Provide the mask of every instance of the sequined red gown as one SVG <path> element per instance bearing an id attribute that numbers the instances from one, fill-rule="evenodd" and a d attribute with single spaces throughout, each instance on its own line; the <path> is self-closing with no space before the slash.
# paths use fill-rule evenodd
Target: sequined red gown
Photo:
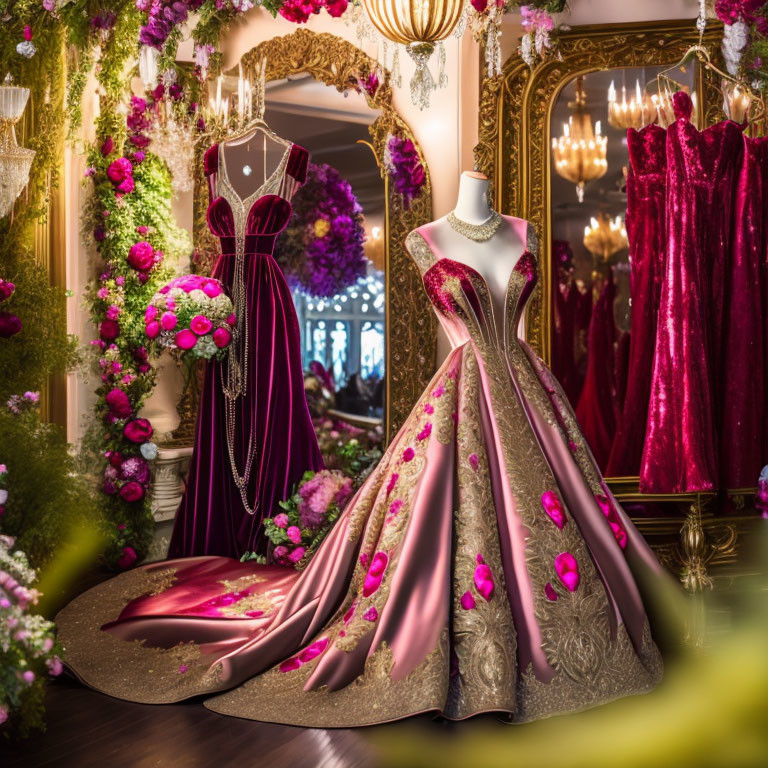
<path id="1" fill-rule="evenodd" d="M 176 560 L 144 566 L 97 587 L 75 600 L 56 618 L 67 664 L 87 684 L 123 699 L 159 703 L 226 691 L 205 705 L 227 715 L 317 727 L 341 727 L 379 723 L 431 710 L 458 719 L 489 711 L 502 711 L 521 721 L 574 710 L 654 687 L 663 671 L 634 574 L 659 574 L 659 567 L 648 547 L 605 486 L 563 393 L 547 368 L 515 334 L 538 277 L 534 239 L 511 271 L 501 319 L 497 315 L 482 275 L 432 246 L 431 224 L 409 235 L 408 246 L 423 275 L 424 285 L 453 347 L 403 426 L 304 571 L 211 557 Z M 506 217 L 503 222 L 525 242 L 527 223 Z"/>
<path id="2" fill-rule="evenodd" d="M 209 227 L 221 242 L 222 253 L 212 273 L 232 292 L 235 279 L 238 239 L 243 243 L 247 325 L 242 354 L 248 358 L 244 394 L 235 400 L 233 453 L 237 472 L 243 474 L 250 457 L 252 465 L 245 495 L 254 515 L 247 511 L 233 475 L 227 435 L 225 395 L 223 389 L 226 361 L 208 363 L 199 410 L 195 446 L 185 494 L 177 515 L 169 550 L 169 556 L 220 555 L 238 558 L 245 552 L 265 552 L 268 544 L 260 521 L 276 511 L 278 502 L 287 498 L 305 471 L 321 469 L 323 464 L 304 393 L 299 327 L 291 292 L 272 254 L 277 235 L 285 228 L 292 212 L 290 200 L 306 176 L 308 151 L 291 143 L 271 177 L 246 200 L 241 200 L 227 177 L 225 155 L 216 144 L 205 154 L 205 170 L 210 186 Z"/>

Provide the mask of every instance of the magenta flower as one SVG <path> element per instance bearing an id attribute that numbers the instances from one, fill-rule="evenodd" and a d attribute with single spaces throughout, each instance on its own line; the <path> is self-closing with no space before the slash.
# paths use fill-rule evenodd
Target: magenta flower
<path id="1" fill-rule="evenodd" d="M 124 570 L 130 568 L 138 559 L 135 551 L 131 546 L 126 546 L 123 550 L 121 556 L 117 561 L 118 566 Z"/>
<path id="2" fill-rule="evenodd" d="M 280 513 L 274 517 L 273 521 L 276 526 L 280 528 L 285 528 L 288 524 L 289 520 L 288 516 L 284 513 Z"/>
<path id="3" fill-rule="evenodd" d="M 129 397 L 124 391 L 114 388 L 105 396 L 105 401 L 111 412 L 119 418 L 127 418 L 133 411 Z"/>
<path id="4" fill-rule="evenodd" d="M 192 349 L 197 344 L 197 337 L 191 330 L 183 329 L 175 335 L 175 342 L 178 348 L 184 350 Z"/>
<path id="5" fill-rule="evenodd" d="M 100 335 L 103 340 L 110 341 L 116 338 L 120 335 L 120 330 L 118 322 L 112 319 L 104 319 L 100 325 Z"/>
<path id="6" fill-rule="evenodd" d="M 578 588 L 580 581 L 580 576 L 578 563 L 575 557 L 569 552 L 564 552 L 556 556 L 554 563 L 555 570 L 561 582 L 569 591 L 573 592 Z"/>
<path id="7" fill-rule="evenodd" d="M 132 175 L 132 163 L 126 158 L 119 158 L 111 162 L 107 169 L 107 175 L 114 185 L 122 182 L 127 178 Z"/>
<path id="8" fill-rule="evenodd" d="M 150 321 L 146 326 L 145 332 L 149 339 L 153 339 L 157 338 L 161 330 L 160 325 L 157 321 Z"/>
<path id="9" fill-rule="evenodd" d="M 210 319 L 202 315 L 195 315 L 190 322 L 190 327 L 192 331 L 199 336 L 204 335 L 210 331 L 212 327 L 212 324 Z"/>
<path id="10" fill-rule="evenodd" d="M 554 491 L 547 491 L 542 494 L 541 501 L 544 510 L 557 527 L 558 529 L 562 530 L 568 521 L 567 520 L 562 503 Z"/>
<path id="11" fill-rule="evenodd" d="M 151 244 L 145 241 L 140 241 L 132 246 L 129 250 L 127 260 L 130 266 L 138 271 L 148 271 L 155 265 L 155 252 Z"/>
<path id="12" fill-rule="evenodd" d="M 287 536 L 290 541 L 295 544 L 299 544 L 301 540 L 301 533 L 300 529 L 296 526 L 291 526 L 287 528 L 286 533 Z"/>
<path id="13" fill-rule="evenodd" d="M 157 315 L 158 311 L 154 305 L 151 304 L 146 307 L 145 313 L 145 322 L 149 322 L 155 319 Z"/>
<path id="14" fill-rule="evenodd" d="M 149 421 L 144 418 L 137 418 L 127 422 L 123 430 L 125 438 L 133 443 L 138 444 L 146 442 L 152 437 L 153 429 Z"/>
<path id="15" fill-rule="evenodd" d="M 21 332 L 22 328 L 22 323 L 19 317 L 14 314 L 4 311 L 0 311 L 0 338 L 9 338 Z"/>
<path id="16" fill-rule="evenodd" d="M 295 564 L 299 562 L 304 556 L 306 551 L 304 547 L 298 546 L 289 554 L 288 558 L 291 562 Z"/>
<path id="17" fill-rule="evenodd" d="M 178 322 L 178 318 L 173 312 L 165 311 L 161 317 L 160 323 L 163 330 L 169 331 L 174 329 Z"/>
<path id="18" fill-rule="evenodd" d="M 415 455 L 415 451 L 412 447 L 408 447 L 403 451 L 402 458 L 404 462 L 409 462 L 413 459 Z"/>
<path id="19" fill-rule="evenodd" d="M 230 344 L 231 340 L 231 335 L 229 331 L 224 328 L 219 328 L 214 331 L 212 337 L 215 345 L 220 348 L 224 348 Z"/>

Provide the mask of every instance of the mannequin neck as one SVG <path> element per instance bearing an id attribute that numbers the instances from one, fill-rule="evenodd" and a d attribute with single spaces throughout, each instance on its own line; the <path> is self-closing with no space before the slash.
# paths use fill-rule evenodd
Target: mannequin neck
<path id="1" fill-rule="evenodd" d="M 464 171 L 460 178 L 458 198 L 454 211 L 454 216 L 467 223 L 477 225 L 481 224 L 488 220 L 493 212 L 488 202 L 488 181 L 486 177 L 479 178 Z"/>

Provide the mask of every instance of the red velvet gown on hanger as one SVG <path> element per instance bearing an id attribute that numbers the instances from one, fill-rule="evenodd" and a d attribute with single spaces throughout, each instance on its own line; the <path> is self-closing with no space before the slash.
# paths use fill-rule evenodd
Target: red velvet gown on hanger
<path id="1" fill-rule="evenodd" d="M 608 477 L 635 476 L 639 474 L 644 443 L 649 404 L 661 280 L 663 272 L 666 241 L 666 130 L 653 124 L 638 131 L 629 128 L 627 135 L 630 165 L 627 181 L 627 206 L 626 225 L 629 243 L 631 267 L 631 330 L 627 382 L 623 406 L 606 471 Z"/>
<path id="2" fill-rule="evenodd" d="M 646 436 L 640 475 L 640 490 L 651 493 L 710 491 L 718 485 L 717 382 L 724 358 L 723 314 L 726 271 L 733 218 L 732 203 L 735 174 L 742 141 L 740 126 L 727 120 L 700 132 L 690 121 L 692 107 L 689 95 L 679 91 L 674 98 L 676 120 L 667 130 L 667 236 L 665 269 L 662 283 Z"/>
<path id="3" fill-rule="evenodd" d="M 250 460 L 252 464 L 245 493 L 254 514 L 247 512 L 233 475 L 227 435 L 225 395 L 223 385 L 227 361 L 208 363 L 198 417 L 195 445 L 185 495 L 178 512 L 169 551 L 169 556 L 218 555 L 238 558 L 246 551 L 266 552 L 267 543 L 260 521 L 275 512 L 278 502 L 288 497 L 305 471 L 322 469 L 323 464 L 304 393 L 299 327 L 291 292 L 272 254 L 276 238 L 288 223 L 292 209 L 289 201 L 306 176 L 308 152 L 291 143 L 274 172 L 259 189 L 243 201 L 229 182 L 226 166 L 226 145 L 212 147 L 205 155 L 205 169 L 210 185 L 209 228 L 221 241 L 222 253 L 212 274 L 231 292 L 234 286 L 238 239 L 243 238 L 247 332 L 242 353 L 247 356 L 245 393 L 234 401 L 234 458 L 238 472 L 242 474 Z"/>
<path id="4" fill-rule="evenodd" d="M 67 665 L 86 683 L 109 694 L 134 701 L 161 703 L 225 691 L 205 705 L 227 715 L 317 727 L 344 727 L 384 722 L 431 710 L 459 720 L 481 712 L 502 711 L 521 721 L 577 710 L 655 686 L 663 670 L 636 578 L 640 573 L 656 582 L 661 570 L 649 548 L 605 486 L 564 395 L 550 371 L 517 336 L 517 327 L 538 279 L 534 237 L 521 257 L 506 252 L 510 272 L 504 304 L 495 304 L 483 276 L 459 260 L 463 252 L 440 252 L 431 229 L 440 222 L 419 228 L 406 241 L 452 348 L 376 467 L 352 499 L 304 571 L 213 557 L 174 560 L 146 565 L 100 585 L 76 599 L 56 617 Z M 528 224 L 506 216 L 503 223 L 526 243 Z"/>

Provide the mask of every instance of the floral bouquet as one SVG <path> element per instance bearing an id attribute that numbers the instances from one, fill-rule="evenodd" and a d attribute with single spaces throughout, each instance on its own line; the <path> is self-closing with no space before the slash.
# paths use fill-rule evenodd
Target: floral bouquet
<path id="1" fill-rule="evenodd" d="M 237 324 L 232 302 L 224 292 L 221 283 L 217 280 L 198 275 L 190 274 L 172 280 L 155 294 L 145 312 L 145 328 L 147 336 L 152 340 L 157 340 L 163 347 L 174 350 L 180 350 L 181 354 L 194 358 L 211 359 L 224 357 L 232 339 L 231 329 Z"/>
<path id="2" fill-rule="evenodd" d="M 301 568 L 305 567 L 320 544 L 335 523 L 353 492 L 352 480 L 339 471 L 323 470 L 316 473 L 310 471 L 305 473 L 296 491 L 288 500 L 279 502 L 283 512 L 264 520 L 265 532 L 274 545 L 273 558 L 276 563 Z"/>
<path id="3" fill-rule="evenodd" d="M 59 675 L 62 670 L 54 635 L 54 624 L 28 609 L 36 604 L 40 595 L 32 586 L 36 579 L 36 572 L 30 568 L 25 554 L 20 551 L 11 552 L 15 542 L 11 536 L 0 535 L 0 725 L 13 716 L 20 734 L 25 736 L 31 728 L 42 728 L 44 674 Z"/>
<path id="4" fill-rule="evenodd" d="M 408 211 L 414 199 L 419 197 L 426 182 L 426 172 L 415 146 L 411 140 L 397 135 L 390 135 L 387 140 L 384 163 L 392 181 L 395 191 L 401 196 L 404 208 Z"/>

